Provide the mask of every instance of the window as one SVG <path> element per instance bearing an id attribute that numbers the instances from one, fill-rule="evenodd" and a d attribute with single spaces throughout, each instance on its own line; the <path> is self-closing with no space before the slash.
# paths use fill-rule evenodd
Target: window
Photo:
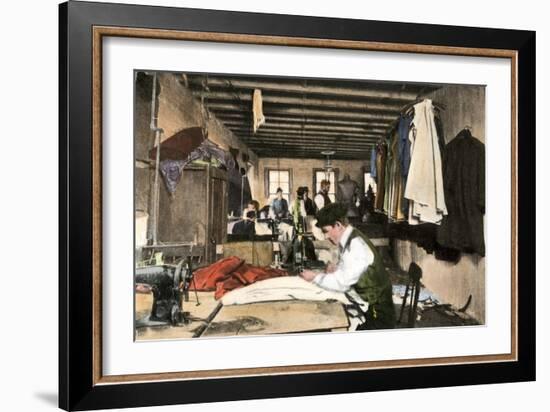
<path id="1" fill-rule="evenodd" d="M 366 173 L 365 171 L 364 176 L 364 188 L 365 194 L 367 193 L 369 185 L 372 187 L 372 191 L 376 194 L 377 190 L 377 187 L 375 179 L 371 176 L 371 173 Z"/>
<path id="2" fill-rule="evenodd" d="M 265 180 L 266 196 L 269 200 L 269 204 L 276 196 L 277 188 L 281 188 L 283 192 L 283 196 L 290 204 L 290 194 L 292 189 L 291 180 L 291 169 L 266 169 L 265 174 Z"/>
<path id="3" fill-rule="evenodd" d="M 313 185 L 314 189 L 314 193 L 309 196 L 312 198 L 318 193 L 320 189 L 320 185 L 322 180 L 330 180 L 330 187 L 328 195 L 333 202 L 337 201 L 335 196 L 336 190 L 336 185 L 338 177 L 338 171 L 337 169 L 330 171 L 326 171 L 323 169 L 314 169 L 313 172 L 314 180 Z"/>

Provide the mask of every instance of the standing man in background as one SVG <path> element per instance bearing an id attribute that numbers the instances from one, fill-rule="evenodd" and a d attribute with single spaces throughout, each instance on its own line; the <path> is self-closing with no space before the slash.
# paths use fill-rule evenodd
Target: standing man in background
<path id="1" fill-rule="evenodd" d="M 332 202 L 328 194 L 330 187 L 330 181 L 328 180 L 322 180 L 320 184 L 320 190 L 314 199 L 318 212 L 319 211 L 324 207 L 332 203 Z"/>
<path id="2" fill-rule="evenodd" d="M 302 188 L 304 189 L 304 193 L 303 195 L 305 211 L 307 216 L 315 216 L 317 209 L 316 211 L 316 206 L 314 202 L 310 197 L 309 199 L 309 189 L 306 185 Z"/>

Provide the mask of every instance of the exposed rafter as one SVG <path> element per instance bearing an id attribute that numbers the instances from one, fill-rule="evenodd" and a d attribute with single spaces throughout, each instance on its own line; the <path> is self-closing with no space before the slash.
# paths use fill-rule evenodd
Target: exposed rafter
<path id="1" fill-rule="evenodd" d="M 199 100 L 205 103 L 207 110 L 244 142 L 260 157 L 323 158 L 321 151 L 329 149 L 336 151 L 334 159 L 366 159 L 373 145 L 380 139 L 386 137 L 403 107 L 439 87 L 438 85 L 412 83 L 329 79 L 305 79 L 263 76 L 213 75 L 191 74 L 187 73 L 186 84 Z M 252 97 L 255 89 L 261 89 L 265 122 L 254 134 L 252 128 Z"/>
<path id="2" fill-rule="evenodd" d="M 267 78 L 254 77 L 246 78 L 239 78 L 232 76 L 222 77 L 208 75 L 208 87 L 214 89 L 214 87 L 221 87 L 232 91 L 236 91 L 241 89 L 252 90 L 257 88 L 266 92 L 271 91 L 275 91 L 302 94 L 312 94 L 331 95 L 339 97 L 343 95 L 353 97 L 388 99 L 405 101 L 411 101 L 418 97 L 418 92 L 422 87 L 408 90 L 403 90 L 394 83 L 386 82 L 347 82 L 343 80 L 303 80 L 267 77 Z M 193 76 L 189 76 L 192 83 L 200 85 L 203 80 L 203 76 Z M 345 83 L 351 84 L 348 86 L 344 86 Z M 364 87 L 356 87 L 361 84 Z"/>

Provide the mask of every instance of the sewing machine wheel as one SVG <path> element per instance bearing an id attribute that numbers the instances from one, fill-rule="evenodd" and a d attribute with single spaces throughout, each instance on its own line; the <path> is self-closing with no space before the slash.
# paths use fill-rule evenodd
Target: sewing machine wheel
<path id="1" fill-rule="evenodd" d="M 181 317 L 181 313 L 179 309 L 178 305 L 174 304 L 175 305 L 172 305 L 170 313 L 170 320 L 172 325 L 175 326 L 180 322 Z"/>

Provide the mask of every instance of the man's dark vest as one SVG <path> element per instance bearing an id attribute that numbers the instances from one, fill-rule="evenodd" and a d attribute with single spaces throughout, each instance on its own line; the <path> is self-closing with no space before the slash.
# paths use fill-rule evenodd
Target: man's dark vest
<path id="1" fill-rule="evenodd" d="M 325 207 L 330 204 L 332 203 L 332 202 L 330 198 L 327 193 L 323 191 L 319 191 L 318 194 L 322 195 L 324 199 L 324 206 L 322 207 Z"/>
<path id="2" fill-rule="evenodd" d="M 377 329 L 392 328 L 395 326 L 396 318 L 393 301 L 391 281 L 380 256 L 376 248 L 366 236 L 354 227 L 343 249 L 344 250 L 349 249 L 351 242 L 354 238 L 359 237 L 364 240 L 374 256 L 374 260 L 369 266 L 361 275 L 357 283 L 353 287 L 359 296 L 364 300 L 369 303 L 369 308 L 367 312 L 367 318 L 366 327 L 370 329 Z"/>

